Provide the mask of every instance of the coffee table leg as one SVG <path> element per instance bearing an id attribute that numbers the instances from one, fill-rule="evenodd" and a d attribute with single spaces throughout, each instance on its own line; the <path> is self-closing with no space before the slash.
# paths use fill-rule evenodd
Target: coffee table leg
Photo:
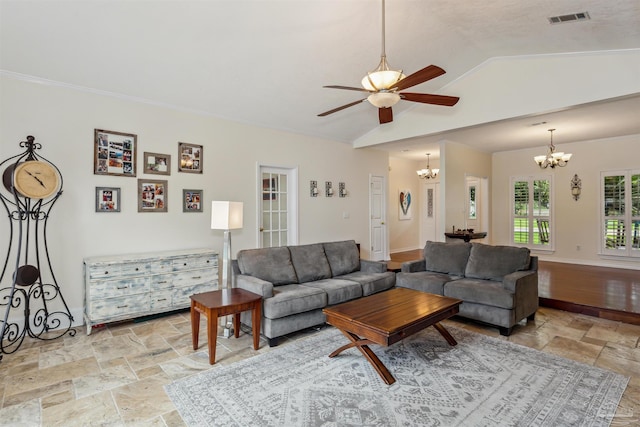
<path id="1" fill-rule="evenodd" d="M 442 335 L 451 346 L 453 346 L 457 345 L 457 342 L 454 338 L 440 323 L 437 323 L 433 324 L 434 328 Z"/>
<path id="2" fill-rule="evenodd" d="M 364 356 L 374 368 L 386 384 L 390 385 L 395 383 L 395 379 L 386 367 L 368 346 L 368 344 L 374 344 L 373 342 L 367 339 L 363 339 L 352 333 L 347 331 L 341 330 L 341 331 L 351 342 L 351 343 L 341 347 L 329 355 L 329 357 L 334 357 L 343 351 L 349 348 L 356 347 Z"/>
<path id="3" fill-rule="evenodd" d="M 208 340 L 209 358 L 209 362 L 211 365 L 215 363 L 216 346 L 218 317 L 218 311 L 213 309 L 209 309 L 207 313 L 207 334 Z"/>
<path id="4" fill-rule="evenodd" d="M 200 324 L 200 312 L 196 308 L 196 303 L 192 299 L 191 304 L 191 308 L 190 312 L 191 316 L 192 337 L 193 350 L 197 350 L 198 348 L 199 328 Z"/>
<path id="5" fill-rule="evenodd" d="M 260 331 L 261 321 L 262 301 L 260 300 L 255 303 L 252 313 L 252 322 L 253 340 L 253 344 L 254 350 L 259 350 Z"/>
<path id="6" fill-rule="evenodd" d="M 240 326 L 240 313 L 235 313 L 233 316 L 234 334 L 235 338 L 239 338 Z"/>

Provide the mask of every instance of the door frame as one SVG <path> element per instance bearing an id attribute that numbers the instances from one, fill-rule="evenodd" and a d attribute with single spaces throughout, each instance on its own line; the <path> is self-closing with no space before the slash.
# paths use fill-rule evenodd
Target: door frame
<path id="1" fill-rule="evenodd" d="M 256 230 L 256 248 L 262 248 L 261 224 L 262 218 L 262 172 L 277 173 L 285 174 L 288 176 L 287 197 L 287 210 L 288 214 L 287 219 L 288 226 L 287 241 L 287 245 L 297 245 L 299 240 L 299 209 L 298 186 L 298 166 L 286 166 L 269 164 L 256 162 L 256 214 L 255 218 L 256 224 L 255 230 Z"/>

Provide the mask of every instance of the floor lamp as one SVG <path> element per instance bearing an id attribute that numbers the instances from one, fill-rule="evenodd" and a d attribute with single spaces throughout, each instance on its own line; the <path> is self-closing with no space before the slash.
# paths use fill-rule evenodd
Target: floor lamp
<path id="1" fill-rule="evenodd" d="M 211 225 L 211 229 L 216 230 L 224 230 L 224 241 L 222 261 L 222 278 L 221 289 L 229 289 L 232 287 L 231 278 L 231 229 L 241 229 L 243 226 L 243 203 L 230 201 L 212 201 Z M 225 316 L 225 325 L 224 336 L 227 337 L 231 336 L 231 332 L 230 323 Z"/>

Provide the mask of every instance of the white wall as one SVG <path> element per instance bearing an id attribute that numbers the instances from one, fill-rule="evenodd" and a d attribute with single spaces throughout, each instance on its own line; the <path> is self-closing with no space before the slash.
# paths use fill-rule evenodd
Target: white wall
<path id="1" fill-rule="evenodd" d="M 421 191 L 420 180 L 417 175 L 416 171 L 425 167 L 424 162 L 420 162 L 413 160 L 394 157 L 389 157 L 389 177 L 387 221 L 389 229 L 389 247 L 391 253 L 412 250 L 422 247 L 420 240 Z M 410 190 L 412 198 L 411 207 L 412 218 L 408 220 L 399 220 L 399 192 L 402 190 Z M 437 168 L 437 162 L 432 162 L 431 166 Z"/>
<path id="2" fill-rule="evenodd" d="M 369 149 L 354 149 L 346 144 L 256 127 L 66 87 L 41 84 L 2 76 L 0 80 L 0 161 L 22 152 L 18 144 L 32 134 L 43 147 L 38 153 L 57 165 L 63 174 L 64 183 L 63 194 L 52 210 L 49 225 L 48 242 L 56 278 L 71 309 L 76 312 L 83 308 L 83 283 L 82 258 L 89 256 L 202 247 L 210 247 L 222 250 L 222 232 L 210 230 L 210 201 L 214 199 L 244 201 L 245 228 L 233 231 L 233 250 L 256 247 L 256 163 L 299 167 L 299 243 L 347 239 L 354 239 L 362 244 L 363 258 L 368 256 L 369 229 L 368 174 L 388 176 L 388 156 L 385 152 Z M 93 175 L 93 137 L 95 128 L 138 134 L 138 178 L 168 179 L 168 213 L 137 213 L 137 178 Z M 204 146 L 203 174 L 177 173 L 178 141 Z M 121 187 L 122 213 L 95 213 L 95 190 L 97 186 Z M 142 174 L 143 151 L 172 155 L 172 171 L 170 176 Z M 345 198 L 309 197 L 309 180 L 333 181 L 336 189 L 339 181 L 345 182 L 349 193 Z M 204 213 L 182 213 L 182 189 L 204 189 Z M 7 215 L 2 214 L 0 221 L 1 256 L 5 256 L 4 244 L 9 238 Z M 10 270 L 0 285 L 7 286 L 12 274 Z"/>
<path id="3" fill-rule="evenodd" d="M 556 144 L 557 150 L 572 153 L 573 157 L 567 166 L 561 168 L 541 170 L 533 160 L 533 156 L 546 153 L 548 147 L 493 153 L 492 183 L 491 188 L 493 200 L 492 215 L 493 244 L 510 244 L 509 216 L 510 206 L 510 194 L 509 181 L 511 176 L 552 174 L 554 189 L 555 253 L 539 253 L 541 259 L 582 264 L 640 269 L 640 264 L 637 258 L 633 260 L 620 260 L 599 256 L 600 204 L 600 171 L 607 171 L 640 168 L 640 134 L 622 137 L 567 144 Z M 570 189 L 570 181 L 576 173 L 582 181 L 582 193 L 578 201 L 573 200 Z"/>
<path id="4" fill-rule="evenodd" d="M 454 229 L 466 229 L 465 205 L 466 201 L 466 176 L 489 177 L 489 182 L 491 186 L 491 177 L 492 163 L 491 154 L 479 151 L 458 143 L 449 141 L 441 146 L 441 159 L 443 166 L 441 173 L 444 189 L 441 199 L 441 206 L 444 206 L 443 230 L 448 233 Z M 490 229 L 481 231 L 486 231 L 488 241 L 493 242 L 493 233 Z M 491 201 L 489 197 L 489 204 L 491 207 Z"/>

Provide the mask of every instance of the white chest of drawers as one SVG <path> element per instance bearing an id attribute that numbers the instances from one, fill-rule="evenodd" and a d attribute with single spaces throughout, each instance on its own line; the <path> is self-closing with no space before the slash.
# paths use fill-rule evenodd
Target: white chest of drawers
<path id="1" fill-rule="evenodd" d="M 190 296 L 194 294 L 218 289 L 218 256 L 215 251 L 208 249 L 188 250 L 90 257 L 84 259 L 85 286 L 85 320 L 89 336 L 93 325 L 134 318 L 190 307 Z"/>

